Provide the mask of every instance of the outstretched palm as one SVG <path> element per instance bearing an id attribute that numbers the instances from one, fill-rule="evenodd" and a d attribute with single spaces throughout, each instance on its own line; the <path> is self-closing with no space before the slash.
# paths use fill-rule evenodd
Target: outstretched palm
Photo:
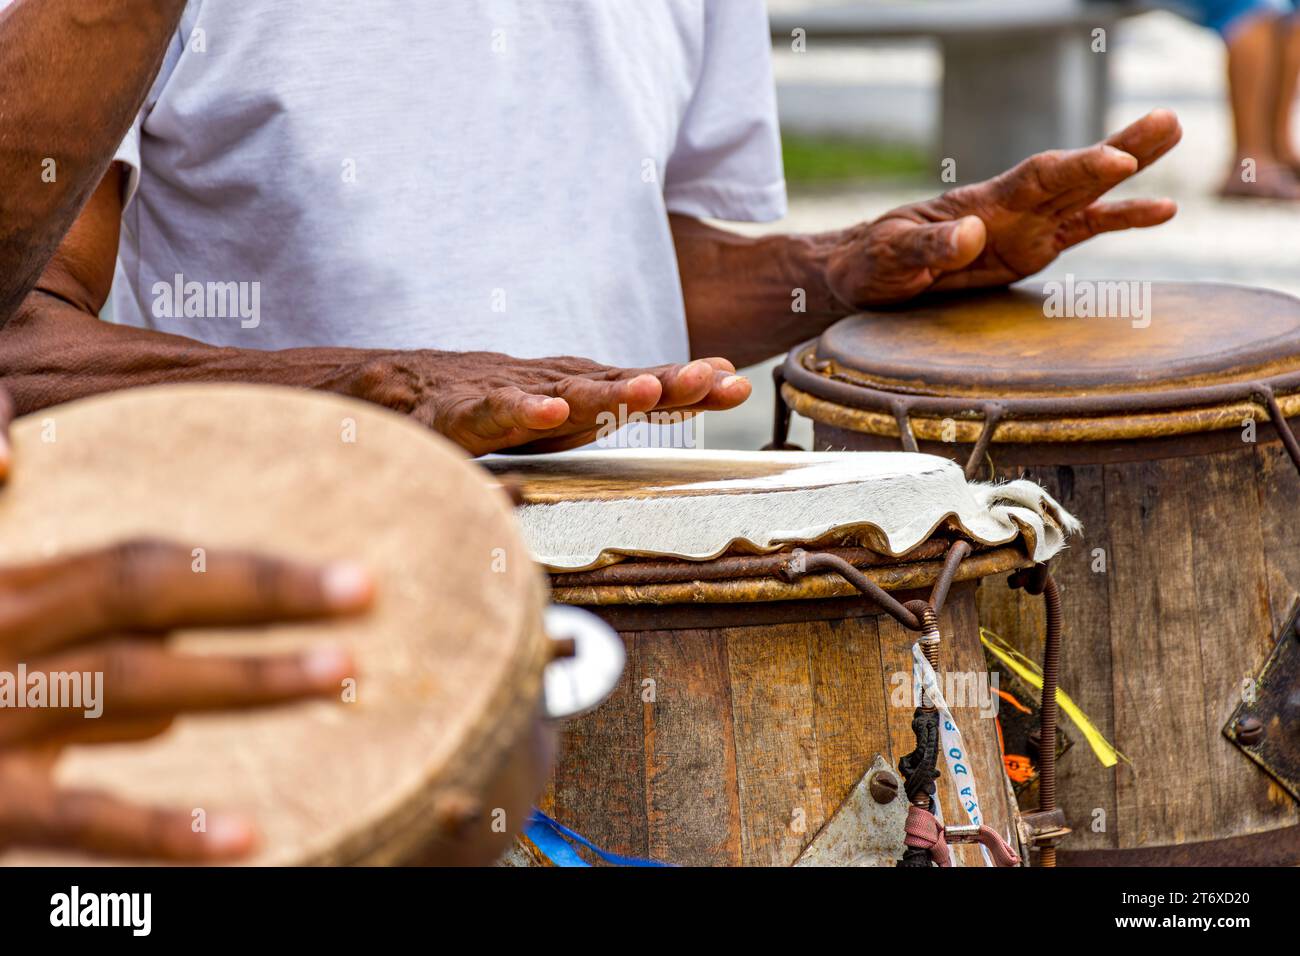
<path id="1" fill-rule="evenodd" d="M 953 190 L 935 199 L 895 209 L 874 221 L 850 229 L 831 263 L 832 291 L 847 307 L 858 308 L 899 302 L 924 292 L 1005 285 L 1041 270 L 1066 249 L 1100 233 L 1161 224 L 1176 214 L 1176 204 L 1167 199 L 1100 202 L 1105 193 L 1173 148 L 1182 135 L 1174 113 L 1158 109 L 1104 142 L 1084 149 L 1036 154 L 997 178 Z"/>

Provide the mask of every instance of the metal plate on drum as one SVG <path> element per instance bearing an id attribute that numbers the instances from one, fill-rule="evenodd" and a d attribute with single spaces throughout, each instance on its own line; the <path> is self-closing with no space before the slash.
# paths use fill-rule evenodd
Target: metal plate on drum
<path id="1" fill-rule="evenodd" d="M 1297 628 L 1300 606 L 1297 602 L 1272 653 L 1254 682 L 1251 697 L 1237 707 L 1222 732 L 1295 799 L 1300 801 L 1300 632 Z"/>
<path id="2" fill-rule="evenodd" d="M 899 786 L 897 774 L 881 755 L 877 754 L 869 770 L 853 788 L 827 824 L 822 828 L 795 862 L 794 866 L 842 867 L 895 866 L 905 850 L 905 828 L 909 803 Z M 882 796 L 888 798 L 883 803 L 878 800 Z"/>

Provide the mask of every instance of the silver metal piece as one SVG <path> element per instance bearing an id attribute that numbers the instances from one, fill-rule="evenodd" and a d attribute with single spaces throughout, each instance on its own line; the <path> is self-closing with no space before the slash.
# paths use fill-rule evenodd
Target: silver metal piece
<path id="1" fill-rule="evenodd" d="M 896 772 L 881 755 L 876 755 L 870 769 L 854 787 L 832 817 L 822 828 L 796 861 L 794 866 L 842 866 L 855 867 L 876 866 L 893 867 L 903 854 L 908 800 L 898 799 L 881 804 L 872 797 L 870 790 L 872 778 L 881 773 L 894 776 Z"/>
<path id="2" fill-rule="evenodd" d="M 976 825 L 967 825 L 946 825 L 944 829 L 946 842 L 954 844 L 978 843 L 980 827 Z"/>
<path id="3" fill-rule="evenodd" d="M 558 641 L 572 641 L 574 652 L 572 656 L 558 658 L 547 665 L 543 674 L 545 713 L 549 719 L 558 720 L 570 718 L 592 711 L 605 700 L 618 684 L 625 665 L 626 655 L 622 640 L 610 626 L 594 614 L 576 607 L 553 604 L 545 611 L 544 628 L 550 639 Z"/>

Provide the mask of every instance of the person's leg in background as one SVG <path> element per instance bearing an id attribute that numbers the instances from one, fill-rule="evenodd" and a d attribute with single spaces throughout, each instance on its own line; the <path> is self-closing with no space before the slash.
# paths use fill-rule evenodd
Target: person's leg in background
<path id="1" fill-rule="evenodd" d="M 1276 148 L 1280 97 L 1284 86 L 1281 26 L 1286 11 L 1279 0 L 1198 0 L 1192 4 L 1203 23 L 1220 33 L 1228 49 L 1228 82 L 1235 146 L 1232 164 L 1221 191 L 1226 196 L 1273 199 L 1300 199 L 1300 182 L 1288 163 L 1290 155 L 1279 155 Z M 1294 93 L 1294 75 L 1290 82 Z"/>
<path id="2" fill-rule="evenodd" d="M 1279 44 L 1279 72 L 1280 78 L 1275 110 L 1273 141 L 1275 155 L 1290 168 L 1295 176 L 1300 177 L 1300 155 L 1297 151 L 1292 131 L 1292 118 L 1300 72 L 1300 16 L 1294 9 L 1278 20 Z"/>

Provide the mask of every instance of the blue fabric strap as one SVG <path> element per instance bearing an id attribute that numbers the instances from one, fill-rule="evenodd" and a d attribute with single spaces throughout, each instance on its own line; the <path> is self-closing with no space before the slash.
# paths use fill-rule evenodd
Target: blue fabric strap
<path id="1" fill-rule="evenodd" d="M 585 867 L 590 866 L 568 842 L 572 841 L 588 849 L 605 862 L 617 866 L 640 867 L 666 867 L 671 865 L 657 861 L 609 853 L 574 831 L 562 825 L 538 809 L 534 808 L 525 829 L 525 834 L 548 859 L 558 867 Z"/>

